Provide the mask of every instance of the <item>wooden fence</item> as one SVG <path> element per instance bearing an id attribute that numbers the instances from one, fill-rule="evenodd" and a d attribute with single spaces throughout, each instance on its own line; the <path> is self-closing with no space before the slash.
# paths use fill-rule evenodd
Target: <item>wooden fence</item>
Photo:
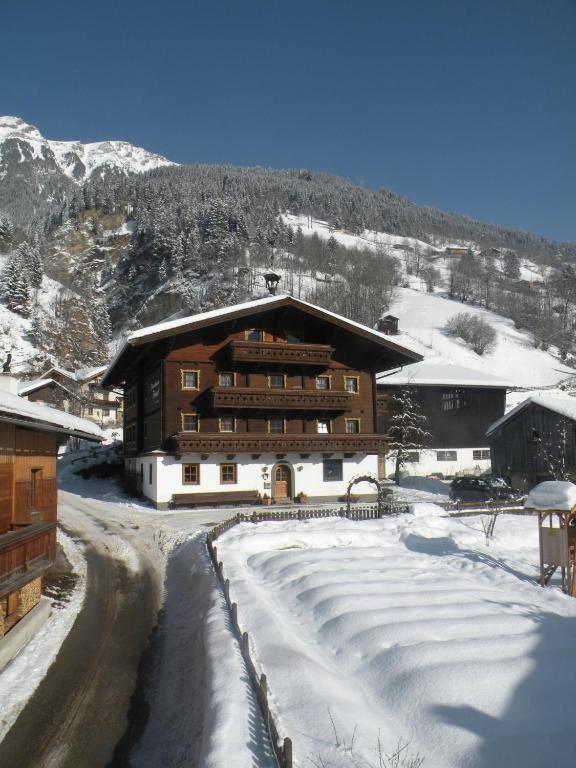
<path id="1" fill-rule="evenodd" d="M 230 581 L 225 577 L 223 563 L 218 560 L 217 548 L 214 543 L 219 537 L 238 524 L 271 521 L 303 520 L 338 516 L 357 521 L 382 518 L 391 515 L 409 512 L 409 505 L 405 503 L 389 503 L 380 509 L 375 505 L 357 506 L 349 510 L 344 507 L 311 509 L 307 508 L 263 511 L 255 511 L 251 513 L 239 513 L 211 529 L 207 534 L 207 549 L 223 591 L 225 601 L 230 612 L 233 629 L 238 641 L 269 737 L 276 763 L 279 768 L 292 768 L 292 740 L 288 737 L 281 738 L 279 731 L 269 707 L 267 681 L 266 674 L 258 673 L 250 655 L 250 642 L 248 633 L 242 631 L 238 619 L 238 605 L 230 599 Z M 517 504 L 498 504 L 494 502 L 462 504 L 448 502 L 438 505 L 456 515 L 502 512 L 517 514 L 524 510 Z"/>

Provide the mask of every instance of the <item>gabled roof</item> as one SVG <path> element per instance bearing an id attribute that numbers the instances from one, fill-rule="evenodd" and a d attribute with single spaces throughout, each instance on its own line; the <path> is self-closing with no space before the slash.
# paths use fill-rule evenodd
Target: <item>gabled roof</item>
<path id="1" fill-rule="evenodd" d="M 487 431 L 487 435 L 491 434 L 492 432 L 527 408 L 532 405 L 536 405 L 556 413 L 569 419 L 576 421 L 576 398 L 565 398 L 549 397 L 538 395 L 534 395 L 529 397 L 492 424 Z"/>
<path id="2" fill-rule="evenodd" d="M 60 382 L 52 378 L 42 378 L 26 382 L 21 382 L 18 388 L 18 394 L 22 397 L 24 397 L 47 386 L 55 385 L 69 394 L 71 394 L 67 388 Z"/>
<path id="3" fill-rule="evenodd" d="M 153 325 L 133 332 L 126 340 L 113 359 L 102 381 L 104 387 L 119 381 L 114 376 L 120 366 L 125 360 L 130 349 L 166 338 L 216 325 L 225 321 L 249 316 L 258 311 L 271 310 L 284 307 L 292 307 L 320 319 L 339 325 L 344 329 L 361 336 L 391 351 L 396 352 L 407 360 L 419 360 L 423 358 L 418 352 L 398 343 L 394 338 L 318 306 L 285 294 L 267 297 Z"/>
<path id="4" fill-rule="evenodd" d="M 426 360 L 407 365 L 397 370 L 377 374 L 377 384 L 385 386 L 459 386 L 464 387 L 507 388 L 512 385 L 508 382 L 480 371 L 457 365 L 433 363 Z"/>
<path id="5" fill-rule="evenodd" d="M 22 397 L 0 389 L 0 422 L 10 423 L 25 427 L 38 429 L 40 431 L 52 432 L 74 436 L 93 441 L 100 441 L 104 438 L 101 429 L 91 421 L 69 414 L 61 410 L 29 401 Z"/>
<path id="6" fill-rule="evenodd" d="M 71 380 L 75 380 L 75 372 L 64 369 L 56 365 L 52 365 L 52 366 L 42 373 L 42 378 L 48 378 L 48 375 L 53 372 L 57 373 Z"/>
<path id="7" fill-rule="evenodd" d="M 101 365 L 103 366 L 92 367 L 77 369 L 74 374 L 76 381 L 81 383 L 85 383 L 94 379 L 103 374 L 107 369 L 108 365 Z"/>

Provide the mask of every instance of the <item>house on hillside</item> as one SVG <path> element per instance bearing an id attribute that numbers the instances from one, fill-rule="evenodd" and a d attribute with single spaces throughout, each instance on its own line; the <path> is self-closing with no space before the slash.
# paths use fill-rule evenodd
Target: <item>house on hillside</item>
<path id="1" fill-rule="evenodd" d="M 378 332 L 289 295 L 274 295 L 142 329 L 132 334 L 115 357 L 104 378 L 103 386 L 124 386 L 124 438 L 126 470 L 136 478 L 143 494 L 160 508 L 175 503 L 253 502 L 263 498 L 287 502 L 301 494 L 316 500 L 342 497 L 350 480 L 361 474 L 377 475 L 377 456 L 386 449 L 386 440 L 377 432 L 374 372 L 419 360 L 421 356 Z"/>
<path id="2" fill-rule="evenodd" d="M 488 439 L 492 456 L 493 468 L 496 473 L 510 480 L 512 486 L 521 490 L 528 490 L 538 483 L 547 480 L 569 479 L 576 476 L 576 398 L 532 395 L 491 425 L 488 430 Z"/>
<path id="3" fill-rule="evenodd" d="M 119 427 L 122 422 L 122 400 L 119 393 L 102 388 L 99 384 L 108 366 L 100 366 L 69 371 L 57 366 L 51 366 L 36 379 L 29 381 L 22 381 L 19 390 L 19 394 L 31 401 L 54 406 L 71 413 L 77 414 L 104 427 Z"/>
<path id="4" fill-rule="evenodd" d="M 407 473 L 417 475 L 441 474 L 447 478 L 461 472 L 479 474 L 490 470 L 491 460 L 486 431 L 493 422 L 504 414 L 508 382 L 487 374 L 460 366 L 423 361 L 405 366 L 398 370 L 380 373 L 377 377 L 377 390 L 380 434 L 386 435 L 390 427 L 390 397 L 395 390 L 408 388 L 416 391 L 422 412 L 428 422 L 426 428 L 431 436 L 424 450 L 410 452 L 410 461 L 405 466 Z M 389 476 L 394 472 L 395 455 L 389 455 L 380 473 Z"/>
<path id="5" fill-rule="evenodd" d="M 454 245 L 445 246 L 444 253 L 445 256 L 460 256 L 465 255 L 470 252 L 470 248 L 462 246 Z"/>
<path id="6" fill-rule="evenodd" d="M 39 606 L 42 576 L 52 564 L 55 555 L 57 506 L 56 460 L 59 445 L 72 436 L 91 441 L 101 441 L 101 430 L 93 423 L 58 410 L 31 402 L 17 395 L 19 380 L 7 373 L 0 373 L 0 668 L 16 653 L 29 635 L 31 627 L 45 615 L 45 609 Z M 27 616 L 26 628 L 15 632 L 14 628 Z"/>

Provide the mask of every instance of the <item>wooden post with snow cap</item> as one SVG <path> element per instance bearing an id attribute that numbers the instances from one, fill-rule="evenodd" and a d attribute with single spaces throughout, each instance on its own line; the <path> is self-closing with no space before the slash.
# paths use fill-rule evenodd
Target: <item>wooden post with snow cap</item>
<path id="1" fill-rule="evenodd" d="M 285 763 L 285 768 L 293 768 L 292 747 L 292 742 L 290 738 L 286 737 L 283 743 L 283 748 Z"/>

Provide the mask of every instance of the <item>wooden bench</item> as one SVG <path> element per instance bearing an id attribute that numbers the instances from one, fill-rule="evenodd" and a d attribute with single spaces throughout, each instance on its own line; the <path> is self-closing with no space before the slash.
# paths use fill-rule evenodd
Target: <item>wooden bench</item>
<path id="1" fill-rule="evenodd" d="M 259 492 L 251 489 L 250 491 L 234 491 L 212 492 L 186 493 L 178 493 L 172 495 L 172 505 L 177 506 L 189 506 L 204 505 L 209 506 L 221 504 L 253 504 L 261 502 Z"/>

